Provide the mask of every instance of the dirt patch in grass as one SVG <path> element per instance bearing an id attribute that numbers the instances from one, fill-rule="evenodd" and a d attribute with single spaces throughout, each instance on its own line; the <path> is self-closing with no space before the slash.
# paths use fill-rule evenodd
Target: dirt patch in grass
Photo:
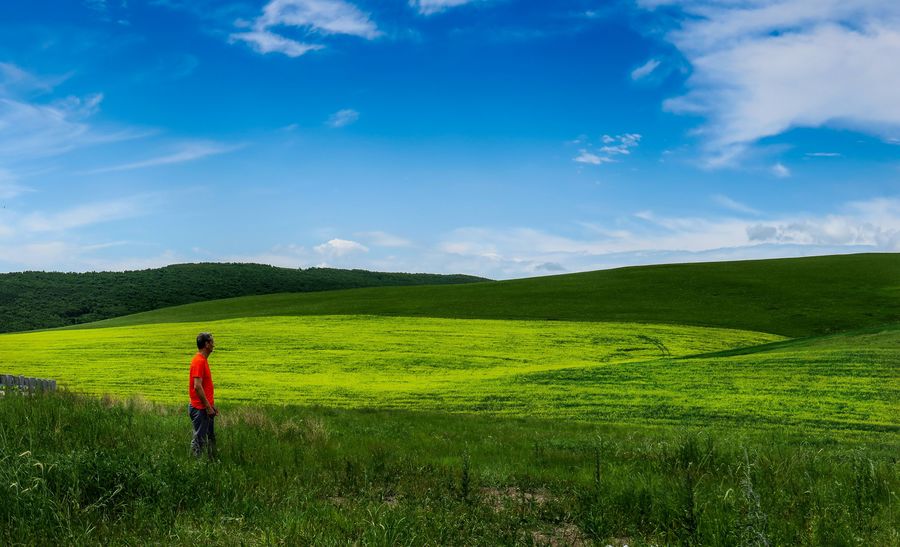
<path id="1" fill-rule="evenodd" d="M 541 546 L 556 547 L 582 547 L 590 544 L 590 542 L 578 527 L 571 523 L 567 523 L 556 527 L 549 531 L 532 531 L 531 536 L 533 544 Z"/>
<path id="2" fill-rule="evenodd" d="M 484 487 L 480 489 L 481 497 L 496 511 L 500 511 L 510 504 L 528 504 L 543 505 L 554 499 L 546 490 L 539 489 L 532 492 L 523 491 L 519 488 L 514 486 L 500 488 L 492 487 Z"/>

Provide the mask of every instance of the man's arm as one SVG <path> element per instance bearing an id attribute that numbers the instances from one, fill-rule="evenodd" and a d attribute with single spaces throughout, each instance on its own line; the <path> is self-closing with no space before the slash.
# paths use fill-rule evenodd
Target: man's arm
<path id="1" fill-rule="evenodd" d="M 194 377 L 194 389 L 204 406 L 208 415 L 216 416 L 218 412 L 213 405 L 210 404 L 207 398 L 203 389 L 202 377 Z"/>

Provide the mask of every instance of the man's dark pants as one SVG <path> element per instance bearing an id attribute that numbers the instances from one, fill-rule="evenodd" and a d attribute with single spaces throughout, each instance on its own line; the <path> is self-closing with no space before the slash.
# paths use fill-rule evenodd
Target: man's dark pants
<path id="1" fill-rule="evenodd" d="M 191 445 L 193 456 L 200 457 L 203 453 L 205 447 L 208 451 L 209 458 L 214 458 L 216 454 L 214 422 L 214 416 L 208 415 L 205 409 L 198 409 L 189 404 L 189 414 L 193 427 L 193 436 Z"/>

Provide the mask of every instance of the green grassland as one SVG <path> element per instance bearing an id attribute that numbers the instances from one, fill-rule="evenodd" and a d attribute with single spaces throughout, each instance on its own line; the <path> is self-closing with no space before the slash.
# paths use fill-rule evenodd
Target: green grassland
<path id="1" fill-rule="evenodd" d="M 553 417 L 593 422 L 681 424 L 685 425 L 796 426 L 843 430 L 898 431 L 900 331 L 831 337 L 744 355 L 721 356 L 721 351 L 777 343 L 785 338 L 751 331 L 645 324 L 439 319 L 365 316 L 312 316 L 232 319 L 198 323 L 167 323 L 125 327 L 11 334 L 0 337 L 0 362 L 13 363 L 20 374 L 54 378 L 75 390 L 91 394 L 140 395 L 157 402 L 178 402 L 186 398 L 185 372 L 194 333 L 208 329 L 217 335 L 217 349 L 212 358 L 218 398 L 227 402 L 320 405 L 339 407 L 372 407 L 461 412 L 488 412 L 500 415 Z"/>
<path id="2" fill-rule="evenodd" d="M 191 322 L 257 316 L 288 315 L 375 315 L 459 318 L 633 322 L 719 327 L 773 333 L 791 337 L 820 335 L 900 322 L 900 254 L 893 253 L 714 263 L 647 266 L 536 278 L 446 286 L 397 287 L 347 290 L 304 294 L 277 294 L 198 303 L 121 317 L 89 326 L 120 326 L 178 321 Z"/>
<path id="3" fill-rule="evenodd" d="M 242 405 L 227 407 L 218 419 L 219 458 L 213 465 L 188 457 L 189 430 L 183 405 L 155 405 L 137 398 L 120 403 L 63 393 L 50 396 L 0 398 L 0 544 L 334 545 L 803 545 L 812 546 L 897 545 L 900 540 L 900 485 L 896 437 L 875 436 L 837 442 L 829 435 L 779 429 L 619 426 L 568 421 L 420 412 Z"/>
<path id="4" fill-rule="evenodd" d="M 214 366 L 217 391 L 222 401 L 317 404 L 344 406 L 386 405 L 475 410 L 493 407 L 500 412 L 559 415 L 567 408 L 574 412 L 581 398 L 574 392 L 568 405 L 546 406 L 556 391 L 547 387 L 547 373 L 561 370 L 578 371 L 621 384 L 618 395 L 636 370 L 649 371 L 653 361 L 700 353 L 771 342 L 782 337 L 745 331 L 676 326 L 570 322 L 471 320 L 363 316 L 317 316 L 231 319 L 201 323 L 171 323 L 112 328 L 23 333 L 0 336 L 0 362 L 14 363 L 21 374 L 55 378 L 79 391 L 96 394 L 142 395 L 159 402 L 181 401 L 186 397 L 185 368 L 191 354 L 190 343 L 198 331 L 208 330 L 217 335 L 217 349 L 211 360 Z M 527 406 L 517 392 L 535 400 Z"/>

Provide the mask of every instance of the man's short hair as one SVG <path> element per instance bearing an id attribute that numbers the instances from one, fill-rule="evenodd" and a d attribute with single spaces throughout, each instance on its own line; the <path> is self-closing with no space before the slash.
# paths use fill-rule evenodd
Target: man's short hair
<path id="1" fill-rule="evenodd" d="M 203 349 L 207 343 L 213 339 L 212 334 L 205 332 L 201 332 L 197 337 L 197 345 L 198 349 Z"/>

